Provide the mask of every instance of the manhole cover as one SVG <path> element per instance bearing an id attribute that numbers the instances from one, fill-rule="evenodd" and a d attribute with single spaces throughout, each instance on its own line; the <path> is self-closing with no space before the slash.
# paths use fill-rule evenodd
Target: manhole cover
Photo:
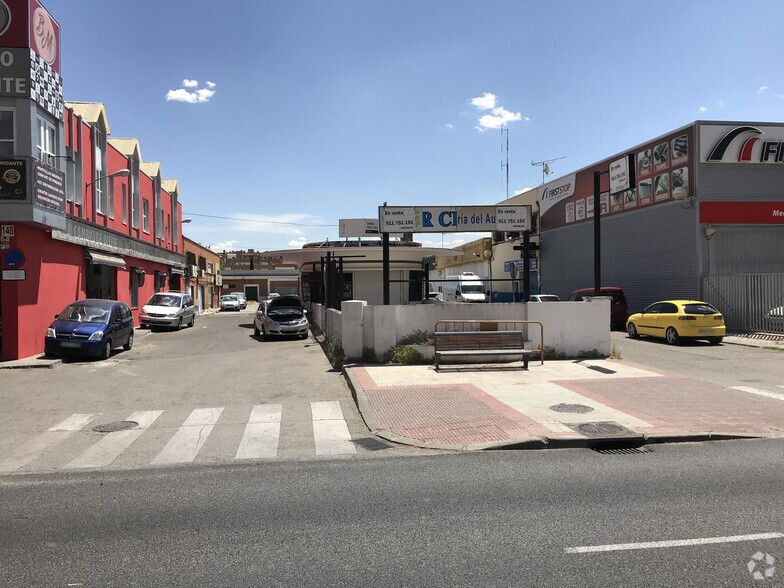
<path id="1" fill-rule="evenodd" d="M 388 449 L 393 446 L 380 440 L 375 438 L 361 438 L 359 439 L 352 440 L 353 443 L 367 450 L 372 451 L 376 451 Z"/>
<path id="2" fill-rule="evenodd" d="M 645 446 L 637 447 L 632 446 L 628 447 L 595 447 L 594 450 L 598 453 L 606 455 L 626 455 L 643 454 L 652 452 L 653 450 Z"/>
<path id="3" fill-rule="evenodd" d="M 132 429 L 138 426 L 139 423 L 134 421 L 118 421 L 99 425 L 93 427 L 93 431 L 98 432 L 104 433 L 108 433 L 125 430 Z"/>
<path id="4" fill-rule="evenodd" d="M 617 435 L 630 432 L 625 428 L 617 424 L 598 422 L 596 423 L 587 423 L 581 424 L 576 427 L 579 432 L 588 436 L 594 436 Z"/>
<path id="5" fill-rule="evenodd" d="M 555 405 L 549 407 L 552 411 L 563 413 L 588 413 L 594 410 L 592 407 L 584 405 L 576 404 L 570 404 L 563 403 Z"/>

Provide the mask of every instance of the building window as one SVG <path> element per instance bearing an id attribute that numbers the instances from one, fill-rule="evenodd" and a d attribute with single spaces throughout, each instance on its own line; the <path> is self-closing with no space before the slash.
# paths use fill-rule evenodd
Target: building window
<path id="1" fill-rule="evenodd" d="M 207 272 L 211 274 L 215 273 L 214 272 L 214 264 L 211 262 L 207 262 Z"/>
<path id="2" fill-rule="evenodd" d="M 114 220 L 115 214 L 115 209 L 114 186 L 114 181 L 111 179 L 109 179 L 107 185 L 108 208 L 107 212 L 109 217 Z"/>
<path id="3" fill-rule="evenodd" d="M 121 194 L 122 216 L 122 223 L 127 226 L 128 220 L 128 201 L 127 188 L 124 182 L 121 186 Z"/>
<path id="4" fill-rule="evenodd" d="M 36 146 L 37 158 L 41 161 L 51 164 L 53 160 L 52 156 L 56 155 L 56 130 L 54 126 L 45 119 L 37 117 L 37 142 Z"/>
<path id="5" fill-rule="evenodd" d="M 137 272 L 132 268 L 129 274 L 130 278 L 130 285 L 131 307 L 134 308 L 138 308 L 138 294 L 139 284 L 137 276 L 138 276 Z"/>
<path id="6" fill-rule="evenodd" d="M 0 109 L 0 156 L 7 157 L 13 157 L 15 154 L 15 120 L 14 122 L 15 113 L 14 109 L 6 109 Z"/>
<path id="7" fill-rule="evenodd" d="M 171 215 L 167 213 L 166 220 L 167 218 L 167 228 L 171 226 Z M 167 231 L 167 242 L 171 244 L 171 238 L 170 231 L 171 230 Z"/>
<path id="8" fill-rule="evenodd" d="M 143 231 L 149 235 L 149 201 L 145 199 L 142 202 L 142 221 Z"/>

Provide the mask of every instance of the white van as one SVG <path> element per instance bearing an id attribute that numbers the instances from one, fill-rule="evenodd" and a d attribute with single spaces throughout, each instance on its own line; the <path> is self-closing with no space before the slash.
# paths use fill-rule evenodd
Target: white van
<path id="1" fill-rule="evenodd" d="M 443 294 L 444 301 L 471 302 L 487 302 L 484 285 L 480 278 L 476 274 L 469 272 L 465 272 L 459 275 L 452 275 L 444 277 L 446 281 L 441 284 L 441 290 Z"/>

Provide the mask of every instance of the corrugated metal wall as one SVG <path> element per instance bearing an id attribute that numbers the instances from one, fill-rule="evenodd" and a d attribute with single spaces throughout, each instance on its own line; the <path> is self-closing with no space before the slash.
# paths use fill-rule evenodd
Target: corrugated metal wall
<path id="1" fill-rule="evenodd" d="M 703 278 L 704 298 L 719 309 L 724 316 L 728 328 L 733 330 L 778 333 L 784 334 L 784 274 L 757 274 L 753 275 L 708 275 Z"/>
<path id="2" fill-rule="evenodd" d="M 696 208 L 677 202 L 672 202 L 621 215 L 608 216 L 602 220 L 602 285 L 622 287 L 627 294 L 630 312 L 634 312 L 657 300 L 676 298 L 698 298 L 700 286 L 697 253 L 697 241 Z M 543 233 L 540 242 L 542 292 L 559 294 L 564 299 L 575 289 L 593 286 L 593 222 L 587 222 Z"/>

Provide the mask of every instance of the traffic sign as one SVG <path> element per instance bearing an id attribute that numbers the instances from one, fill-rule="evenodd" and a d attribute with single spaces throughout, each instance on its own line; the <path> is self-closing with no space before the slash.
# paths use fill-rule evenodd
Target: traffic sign
<path id="1" fill-rule="evenodd" d="M 11 268 L 19 268 L 23 266 L 25 261 L 24 253 L 20 250 L 16 249 L 10 249 L 3 254 L 3 260 L 6 265 Z"/>

